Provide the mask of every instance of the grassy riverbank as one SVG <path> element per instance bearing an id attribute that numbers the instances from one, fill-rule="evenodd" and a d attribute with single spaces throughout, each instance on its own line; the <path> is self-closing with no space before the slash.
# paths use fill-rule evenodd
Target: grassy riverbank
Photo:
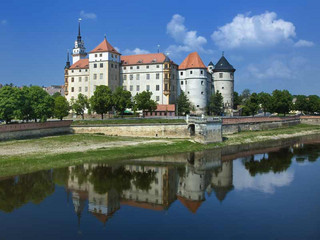
<path id="1" fill-rule="evenodd" d="M 313 134 L 320 134 L 320 126 L 304 125 L 303 124 L 292 127 L 266 131 L 246 132 L 226 136 L 226 140 L 222 143 L 204 145 L 187 140 L 175 139 L 153 139 L 114 137 L 99 135 L 82 134 L 48 137 L 37 139 L 11 141 L 0 143 L 0 177 L 26 173 L 44 169 L 63 167 L 88 162 L 110 162 L 118 161 L 122 159 L 129 159 L 176 153 L 197 151 L 232 145 L 273 140 Z"/>

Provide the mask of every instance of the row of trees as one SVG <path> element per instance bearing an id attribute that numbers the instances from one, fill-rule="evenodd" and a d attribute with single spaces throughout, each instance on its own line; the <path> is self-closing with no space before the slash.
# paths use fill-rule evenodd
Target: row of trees
<path id="1" fill-rule="evenodd" d="M 97 87 L 93 96 L 89 99 L 85 96 L 83 94 L 79 94 L 76 100 L 72 101 L 71 106 L 76 115 L 80 115 L 83 119 L 86 108 L 90 112 L 95 112 L 99 115 L 100 113 L 102 120 L 104 115 L 112 110 L 114 110 L 122 116 L 127 108 L 131 108 L 135 111 L 140 110 L 153 112 L 157 107 L 157 103 L 151 99 L 152 93 L 148 91 L 144 91 L 138 94 L 132 98 L 131 92 L 126 90 L 121 87 L 116 88 L 113 93 L 110 88 L 102 85 Z"/>
<path id="2" fill-rule="evenodd" d="M 306 96 L 304 95 L 298 95 L 294 96 L 287 90 L 274 90 L 271 94 L 263 92 L 257 93 L 252 93 L 247 89 L 242 92 L 241 96 L 235 92 L 234 97 L 234 108 L 237 109 L 239 105 L 242 107 L 242 115 L 255 115 L 260 109 L 264 112 L 275 113 L 286 115 L 293 110 L 300 111 L 303 113 L 309 114 L 320 113 L 320 100 L 319 96 L 315 95 Z"/>
<path id="3" fill-rule="evenodd" d="M 44 90 L 41 87 L 35 86 L 19 88 L 12 86 L 5 86 L 0 89 L 0 119 L 10 123 L 12 119 L 18 119 L 27 122 L 31 120 L 44 122 L 49 118 L 54 117 L 61 120 L 68 115 L 71 109 L 78 115 L 84 116 L 86 109 L 90 112 L 95 112 L 101 115 L 102 119 L 104 114 L 114 109 L 116 111 L 123 116 L 125 109 L 130 108 L 134 110 L 154 111 L 157 106 L 156 102 L 151 99 L 152 93 L 147 91 L 137 94 L 133 99 L 130 92 L 125 90 L 121 87 L 118 87 L 113 93 L 108 86 L 98 86 L 93 96 L 89 99 L 86 96 L 79 94 L 77 99 L 73 101 L 69 104 L 66 98 L 57 93 L 51 96 Z"/>

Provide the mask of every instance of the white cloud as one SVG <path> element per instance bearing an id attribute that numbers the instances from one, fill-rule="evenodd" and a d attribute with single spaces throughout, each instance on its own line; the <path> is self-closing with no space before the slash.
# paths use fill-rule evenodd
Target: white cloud
<path id="1" fill-rule="evenodd" d="M 205 52 L 204 48 L 203 47 L 207 42 L 206 38 L 202 36 L 198 36 L 197 31 L 188 31 L 188 30 L 184 24 L 185 20 L 185 18 L 179 14 L 175 14 L 167 25 L 167 32 L 175 41 L 178 45 L 170 45 L 166 51 L 170 53 L 175 52 L 173 53 L 196 51 Z"/>
<path id="2" fill-rule="evenodd" d="M 142 49 L 138 48 L 136 48 L 132 50 L 128 49 L 125 49 L 122 54 L 125 55 L 131 55 L 142 54 L 146 54 L 151 53 L 147 50 Z"/>
<path id="3" fill-rule="evenodd" d="M 239 14 L 234 18 L 232 22 L 225 25 L 221 27 L 211 35 L 212 40 L 221 48 L 237 48 L 245 46 L 272 46 L 284 41 L 288 41 L 292 42 L 292 38 L 296 37 L 295 27 L 293 23 L 279 19 L 277 19 L 277 14 L 274 12 L 265 12 L 264 14 L 251 16 L 247 15 Z"/>
<path id="4" fill-rule="evenodd" d="M 304 40 L 300 40 L 298 41 L 293 45 L 296 47 L 313 47 L 315 44 L 311 41 Z"/>
<path id="5" fill-rule="evenodd" d="M 234 161 L 233 165 L 234 169 L 234 179 L 233 183 L 236 190 L 242 190 L 249 189 L 258 191 L 270 194 L 274 193 L 276 188 L 290 185 L 294 178 L 294 172 L 289 170 L 279 173 L 275 173 L 271 172 L 264 174 L 258 174 L 253 178 L 249 173 L 244 167 L 241 161 L 237 160 L 239 161 Z"/>
<path id="6" fill-rule="evenodd" d="M 90 13 L 86 12 L 83 10 L 80 12 L 80 16 L 85 19 L 96 19 L 97 17 L 98 16 L 94 13 Z"/>
<path id="7" fill-rule="evenodd" d="M 1 25 L 6 25 L 7 24 L 7 20 L 4 19 L 0 21 Z"/>

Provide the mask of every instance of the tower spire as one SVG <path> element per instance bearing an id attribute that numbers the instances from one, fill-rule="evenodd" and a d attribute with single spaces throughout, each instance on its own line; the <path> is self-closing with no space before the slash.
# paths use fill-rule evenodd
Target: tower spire
<path id="1" fill-rule="evenodd" d="M 67 59 L 65 69 L 66 69 L 70 68 L 70 64 L 69 55 L 69 48 L 67 51 Z"/>
<path id="2" fill-rule="evenodd" d="M 224 51 L 222 51 L 222 56 L 224 56 Z"/>
<path id="3" fill-rule="evenodd" d="M 80 41 L 81 41 L 81 34 L 80 27 L 80 23 L 82 19 L 80 17 L 78 20 L 78 33 L 77 40 Z"/>

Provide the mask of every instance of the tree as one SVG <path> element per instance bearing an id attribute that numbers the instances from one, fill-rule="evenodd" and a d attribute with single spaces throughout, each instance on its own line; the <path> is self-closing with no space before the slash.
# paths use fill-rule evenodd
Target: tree
<path id="1" fill-rule="evenodd" d="M 119 111 L 122 117 L 126 108 L 131 108 L 133 104 L 132 105 L 131 96 L 132 98 L 131 92 L 124 90 L 123 87 L 118 87 L 113 94 L 113 101 L 115 109 L 118 113 Z"/>
<path id="2" fill-rule="evenodd" d="M 242 100 L 241 96 L 239 96 L 238 92 L 235 91 L 234 93 L 233 108 L 235 110 L 237 110 L 238 106 L 242 104 Z"/>
<path id="3" fill-rule="evenodd" d="M 61 93 L 59 92 L 55 92 L 52 96 L 53 100 L 54 99 L 57 97 L 61 96 Z"/>
<path id="4" fill-rule="evenodd" d="M 7 122 L 5 123 L 10 123 L 12 119 L 14 119 L 17 114 L 18 114 L 20 101 L 19 102 L 20 96 L 20 90 L 17 88 L 9 86 L 5 86 L 0 89 L 0 119 L 4 120 Z"/>
<path id="5" fill-rule="evenodd" d="M 157 107 L 157 103 L 153 100 L 151 99 L 152 93 L 152 92 L 147 91 L 143 91 L 143 92 L 136 94 L 136 96 L 134 98 L 135 103 L 138 109 L 145 111 L 147 111 L 146 110 L 150 112 L 154 111 Z"/>
<path id="6" fill-rule="evenodd" d="M 26 96 L 30 102 L 31 108 L 30 116 L 31 116 L 35 119 L 36 123 L 38 118 L 39 119 L 43 122 L 47 120 L 49 118 L 53 116 L 54 104 L 54 99 L 44 90 L 41 87 L 37 86 L 31 86 L 28 91 Z"/>
<path id="7" fill-rule="evenodd" d="M 265 116 L 266 114 L 266 112 L 271 112 L 272 110 L 272 98 L 270 94 L 263 92 L 262 92 L 258 94 L 258 103 L 260 104 L 262 109 L 264 113 Z"/>
<path id="8" fill-rule="evenodd" d="M 215 94 L 211 95 L 208 107 L 208 112 L 211 116 L 211 114 L 218 115 L 218 116 L 222 115 L 223 111 L 223 98 L 220 92 L 218 90 Z"/>
<path id="9" fill-rule="evenodd" d="M 35 118 L 35 115 L 32 106 L 32 101 L 30 97 L 30 88 L 25 86 L 21 89 L 21 99 L 17 116 L 19 119 L 27 122 Z"/>
<path id="10" fill-rule="evenodd" d="M 241 98 L 242 102 L 247 101 L 245 100 L 249 99 L 250 95 L 251 94 L 249 89 L 244 89 L 241 95 Z"/>
<path id="11" fill-rule="evenodd" d="M 296 99 L 294 106 L 294 109 L 302 112 L 307 112 L 308 110 L 308 100 L 306 96 L 304 95 L 298 95 L 297 94 Z"/>
<path id="12" fill-rule="evenodd" d="M 101 115 L 101 119 L 103 119 L 103 114 L 104 114 L 111 110 L 113 105 L 112 92 L 110 88 L 108 86 L 100 85 L 99 87 L 98 85 L 93 95 L 90 100 L 92 110 Z"/>
<path id="13" fill-rule="evenodd" d="M 285 115 L 287 113 L 289 113 L 292 107 L 292 95 L 286 90 L 274 90 L 272 94 L 272 105 L 273 111 L 277 113 L 281 113 Z"/>
<path id="14" fill-rule="evenodd" d="M 65 117 L 68 116 L 70 108 L 69 104 L 66 98 L 62 96 L 57 96 L 54 100 L 54 116 L 59 119 L 62 120 L 64 116 Z"/>
<path id="15" fill-rule="evenodd" d="M 250 97 L 249 98 L 245 103 L 243 111 L 244 115 L 250 115 L 254 116 L 257 112 L 259 109 L 258 95 L 256 93 L 252 93 Z"/>
<path id="16" fill-rule="evenodd" d="M 310 95 L 309 97 L 308 95 L 307 111 L 311 113 L 312 114 L 314 114 L 316 112 L 320 113 L 320 98 L 316 95 Z"/>
<path id="17" fill-rule="evenodd" d="M 73 111 L 75 112 L 77 116 L 81 115 L 83 120 L 84 118 L 85 109 L 89 109 L 89 102 L 88 97 L 80 93 L 79 95 L 78 93 L 78 97 L 74 102 L 73 100 L 72 107 Z"/>
<path id="18" fill-rule="evenodd" d="M 184 91 L 181 90 L 181 92 L 177 100 L 177 103 L 178 115 L 189 114 L 192 107 L 190 102 L 188 98 L 185 94 Z"/>

